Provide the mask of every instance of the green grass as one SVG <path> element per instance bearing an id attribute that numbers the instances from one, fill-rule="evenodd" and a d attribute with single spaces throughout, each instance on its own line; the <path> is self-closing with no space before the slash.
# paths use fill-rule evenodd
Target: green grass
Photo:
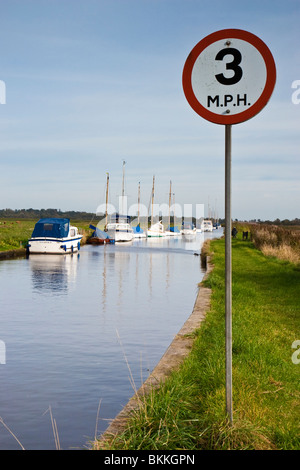
<path id="1" fill-rule="evenodd" d="M 112 449 L 146 449 L 157 450 L 169 449 L 287 449 L 292 450 L 300 448 L 300 430 L 299 426 L 300 404 L 299 374 L 300 366 L 292 362 L 292 342 L 299 338 L 300 272 L 296 265 L 273 258 L 267 258 L 248 241 L 234 240 L 232 246 L 233 271 L 233 426 L 228 422 L 225 410 L 225 362 L 224 251 L 224 239 L 211 242 L 215 268 L 204 283 L 212 288 L 211 308 L 202 327 L 197 332 L 192 352 L 184 362 L 181 368 L 163 383 L 158 391 L 154 390 L 132 417 L 125 432 L 106 445 Z"/>
<path id="2" fill-rule="evenodd" d="M 5 251 L 18 249 L 26 246 L 27 242 L 31 235 L 36 221 L 30 220 L 24 220 L 20 221 L 8 219 L 0 219 L 0 251 Z"/>

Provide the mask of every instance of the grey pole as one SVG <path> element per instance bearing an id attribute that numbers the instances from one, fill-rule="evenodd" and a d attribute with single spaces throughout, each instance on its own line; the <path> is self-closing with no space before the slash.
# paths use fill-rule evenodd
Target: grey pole
<path id="1" fill-rule="evenodd" d="M 232 341 L 232 272 L 231 249 L 231 129 L 232 125 L 225 125 L 225 335 L 226 343 L 225 347 L 226 355 L 226 411 L 231 424 L 232 422 Z"/>

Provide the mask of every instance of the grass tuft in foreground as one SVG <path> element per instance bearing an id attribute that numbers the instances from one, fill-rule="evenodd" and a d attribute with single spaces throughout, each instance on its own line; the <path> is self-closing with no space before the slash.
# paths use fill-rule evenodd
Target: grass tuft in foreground
<path id="1" fill-rule="evenodd" d="M 234 415 L 232 427 L 228 422 L 225 411 L 225 341 L 224 272 L 224 239 L 211 242 L 212 260 L 215 267 L 204 283 L 212 288 L 211 308 L 201 328 L 197 332 L 192 352 L 177 371 L 147 397 L 133 415 L 125 432 L 106 444 L 110 449 L 147 450 L 202 449 L 271 449 L 300 449 L 299 435 L 300 394 L 299 379 L 300 364 L 294 364 L 292 360 L 292 342 L 300 338 L 299 323 L 300 292 L 299 287 L 300 273 L 295 265 L 273 258 L 267 258 L 248 241 L 234 240 L 232 246 L 233 268 L 233 403 Z M 97 443 L 95 449 L 105 445 Z"/>

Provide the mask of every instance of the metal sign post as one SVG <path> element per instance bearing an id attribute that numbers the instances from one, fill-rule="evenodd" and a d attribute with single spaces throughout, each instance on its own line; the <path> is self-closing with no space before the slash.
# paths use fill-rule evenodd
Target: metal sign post
<path id="1" fill-rule="evenodd" d="M 187 100 L 195 112 L 208 121 L 225 126 L 225 348 L 226 370 L 226 412 L 231 423 L 233 414 L 232 408 L 232 272 L 231 249 L 231 125 L 243 122 L 251 118 L 261 111 L 270 98 L 274 88 L 276 79 L 276 69 L 274 60 L 270 51 L 263 41 L 251 33 L 237 29 L 225 29 L 211 34 L 200 41 L 191 51 L 185 63 L 183 71 L 183 89 Z"/>
<path id="2" fill-rule="evenodd" d="M 226 411 L 231 424 L 232 422 L 233 409 L 232 404 L 232 267 L 231 244 L 231 129 L 232 127 L 230 123 L 225 126 L 225 333 L 226 381 Z"/>

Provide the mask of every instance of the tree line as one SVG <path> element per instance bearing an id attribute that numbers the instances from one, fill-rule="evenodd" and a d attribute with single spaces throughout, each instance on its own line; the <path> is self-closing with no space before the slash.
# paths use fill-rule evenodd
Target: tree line
<path id="1" fill-rule="evenodd" d="M 0 209 L 0 218 L 36 219 L 53 217 L 57 218 L 58 217 L 63 218 L 76 219 L 90 221 L 94 214 L 82 211 L 62 211 L 59 209 L 35 209 L 32 208 L 28 209 L 14 209 L 16 210 L 8 209 Z"/>
<path id="2" fill-rule="evenodd" d="M 281 220 L 278 218 L 272 221 L 270 220 L 268 220 L 255 219 L 248 221 L 254 223 L 259 223 L 273 225 L 289 226 L 300 225 L 300 220 L 299 218 L 291 219 L 293 220 L 285 219 Z"/>
<path id="3" fill-rule="evenodd" d="M 95 214 L 93 213 L 82 211 L 62 211 L 59 209 L 47 208 L 49 209 L 35 209 L 31 208 L 27 209 L 11 209 L 8 208 L 4 209 L 0 209 L 0 218 L 8 218 L 31 219 L 37 219 L 49 217 L 57 217 L 90 221 L 91 219 L 95 217 Z M 289 226 L 296 225 L 300 225 L 300 219 L 296 218 L 291 220 L 287 219 L 280 220 L 279 218 L 272 221 L 270 220 L 253 219 L 248 221 L 254 223 L 259 223 L 275 225 L 284 225 Z M 221 224 L 226 221 L 223 219 L 218 219 Z M 196 223 L 196 219 L 193 218 L 193 222 Z M 101 217 L 100 218 L 104 217 L 104 213 Z M 236 218 L 235 220 L 237 223 L 238 221 Z"/>

